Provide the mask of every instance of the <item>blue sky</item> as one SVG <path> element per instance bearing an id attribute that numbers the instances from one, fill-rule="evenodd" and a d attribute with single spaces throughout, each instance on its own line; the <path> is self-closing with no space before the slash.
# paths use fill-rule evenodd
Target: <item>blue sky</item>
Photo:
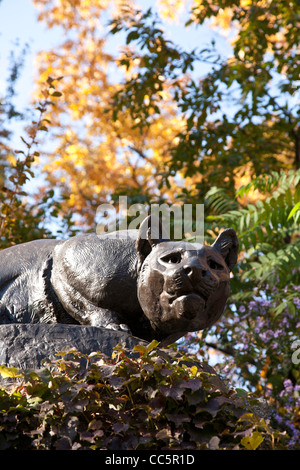
<path id="1" fill-rule="evenodd" d="M 2 92 L 6 85 L 9 52 L 13 49 L 20 50 L 26 43 L 29 44 L 29 51 L 26 56 L 26 60 L 21 79 L 18 85 L 19 97 L 19 102 L 27 105 L 32 87 L 34 72 L 34 60 L 37 52 L 42 49 L 48 47 L 56 42 L 57 36 L 57 30 L 49 30 L 41 23 L 37 21 L 37 11 L 30 0 L 2 0 L 0 3 L 0 91 Z M 15 44 L 18 39 L 20 46 L 16 49 Z"/>
<path id="2" fill-rule="evenodd" d="M 44 48 L 46 49 L 57 42 L 58 33 L 57 29 L 49 30 L 41 23 L 37 21 L 37 11 L 30 0 L 2 0 L 0 3 L 0 96 L 5 95 L 9 73 L 8 70 L 10 52 L 14 51 L 16 58 L 27 43 L 28 45 L 25 60 L 16 88 L 17 95 L 14 101 L 16 108 L 20 111 L 30 107 L 31 95 L 33 88 L 35 69 L 35 58 L 37 53 Z M 23 129 L 24 123 L 13 121 L 12 128 L 14 132 L 12 136 L 12 146 L 18 149 L 21 143 L 20 136 L 24 134 Z"/>

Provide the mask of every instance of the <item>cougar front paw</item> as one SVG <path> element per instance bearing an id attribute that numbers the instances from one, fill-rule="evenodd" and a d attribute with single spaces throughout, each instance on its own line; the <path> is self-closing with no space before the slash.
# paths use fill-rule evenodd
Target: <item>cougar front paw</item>
<path id="1" fill-rule="evenodd" d="M 122 331 L 128 333 L 128 334 L 132 334 L 130 329 L 129 328 L 126 324 L 121 324 L 111 323 L 107 325 L 106 328 L 111 329 L 118 331 Z"/>
<path id="2" fill-rule="evenodd" d="M 132 333 L 129 327 L 125 324 L 120 324 L 119 326 L 121 330 L 129 334 L 133 334 Z"/>

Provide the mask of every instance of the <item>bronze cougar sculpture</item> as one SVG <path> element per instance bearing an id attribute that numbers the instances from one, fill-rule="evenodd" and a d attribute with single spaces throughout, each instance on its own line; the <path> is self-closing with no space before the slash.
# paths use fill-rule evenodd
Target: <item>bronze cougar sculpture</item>
<path id="1" fill-rule="evenodd" d="M 192 244 L 182 241 L 171 241 L 160 234 L 150 229 L 152 218 L 148 217 L 143 222 L 139 230 L 100 236 L 94 234 L 80 235 L 67 240 L 44 239 L 30 242 L 4 249 L 0 253 L 0 324 L 11 323 L 70 323 L 125 330 L 138 337 L 150 341 L 155 338 L 165 344 L 172 342 L 189 332 L 208 328 L 216 322 L 223 312 L 229 293 L 230 272 L 237 262 L 238 240 L 234 229 L 227 229 L 220 233 L 213 245 Z"/>

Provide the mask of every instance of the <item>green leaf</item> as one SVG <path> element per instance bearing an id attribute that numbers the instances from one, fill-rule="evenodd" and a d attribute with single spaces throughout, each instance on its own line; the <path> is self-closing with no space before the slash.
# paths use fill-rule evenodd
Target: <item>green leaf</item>
<path id="1" fill-rule="evenodd" d="M 131 31 L 128 35 L 126 39 L 126 44 L 128 44 L 132 41 L 139 38 L 139 34 L 138 31 L 134 30 L 135 31 Z"/>
<path id="2" fill-rule="evenodd" d="M 50 95 L 52 96 L 50 97 L 58 97 L 62 96 L 62 93 L 57 91 L 56 91 Z"/>
<path id="3" fill-rule="evenodd" d="M 287 220 L 290 220 L 295 213 L 300 209 L 300 200 L 293 208 L 290 212 L 288 216 Z"/>

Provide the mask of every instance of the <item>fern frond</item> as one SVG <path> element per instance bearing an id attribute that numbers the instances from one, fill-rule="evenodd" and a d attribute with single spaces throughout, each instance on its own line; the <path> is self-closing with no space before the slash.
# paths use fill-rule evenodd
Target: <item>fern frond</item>
<path id="1" fill-rule="evenodd" d="M 284 171 L 280 172 L 275 172 L 275 171 L 268 175 L 263 175 L 256 178 L 248 184 L 240 187 L 236 194 L 237 197 L 241 197 L 250 192 L 248 191 L 257 189 L 261 192 L 265 194 L 272 193 L 275 189 L 279 192 L 293 186 L 297 187 L 300 181 L 300 170 L 290 170 L 287 172 Z"/>
<path id="2" fill-rule="evenodd" d="M 242 246 L 247 250 L 252 246 L 254 247 L 267 241 L 270 237 L 277 238 L 281 232 L 283 238 L 286 233 L 292 234 L 299 230 L 300 210 L 299 200 L 300 198 L 300 171 L 294 171 L 287 174 L 283 172 L 282 174 L 277 173 L 265 178 L 261 177 L 247 185 L 247 191 L 250 187 L 259 187 L 263 182 L 266 187 L 267 184 L 269 190 L 273 188 L 272 194 L 264 201 L 259 200 L 254 204 L 248 204 L 246 208 L 237 209 L 226 211 L 222 214 L 216 215 L 211 218 L 217 223 L 225 226 L 234 228 L 237 232 Z M 212 193 L 214 198 L 218 194 L 220 199 L 220 193 L 215 189 Z M 236 194 L 242 194 L 240 189 Z"/>
<path id="3" fill-rule="evenodd" d="M 287 283 L 288 279 L 292 277 L 292 270 L 299 270 L 300 256 L 300 241 L 292 243 L 274 252 L 271 251 L 265 254 L 260 254 L 258 261 L 250 262 L 250 265 L 252 269 L 245 273 L 244 278 L 246 279 L 251 278 L 256 280 L 260 285 L 267 281 L 268 283 L 273 285 L 279 283 Z"/>
<path id="4" fill-rule="evenodd" d="M 231 211 L 238 208 L 238 203 L 229 196 L 223 188 L 213 187 L 206 193 L 205 199 L 205 203 L 207 207 L 211 209 L 217 214 L 221 214 L 225 212 Z"/>

